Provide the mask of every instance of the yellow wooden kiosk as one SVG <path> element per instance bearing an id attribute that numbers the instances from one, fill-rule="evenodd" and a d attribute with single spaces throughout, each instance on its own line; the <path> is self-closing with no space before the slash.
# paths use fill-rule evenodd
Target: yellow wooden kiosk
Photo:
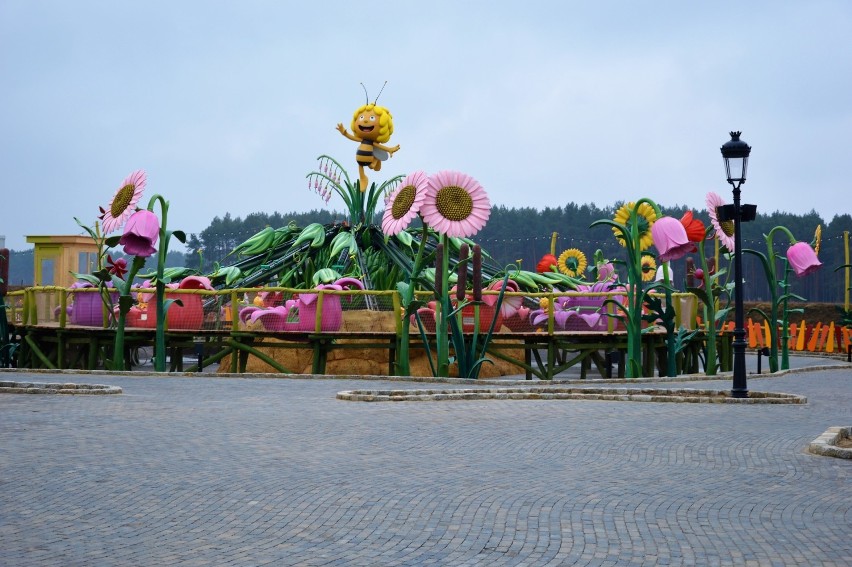
<path id="1" fill-rule="evenodd" d="M 26 237 L 27 242 L 34 245 L 34 286 L 52 286 L 69 287 L 77 280 L 70 272 L 91 273 L 96 269 L 98 250 L 96 243 L 91 237 L 79 235 L 35 235 Z"/>

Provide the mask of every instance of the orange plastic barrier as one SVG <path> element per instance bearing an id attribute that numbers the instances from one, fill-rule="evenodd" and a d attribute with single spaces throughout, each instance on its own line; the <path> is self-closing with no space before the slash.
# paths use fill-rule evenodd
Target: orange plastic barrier
<path id="1" fill-rule="evenodd" d="M 756 334 L 756 338 L 758 345 L 758 347 L 762 349 L 766 346 L 766 341 L 769 337 L 764 338 L 763 326 L 759 323 L 755 323 L 754 327 Z"/>
<path id="2" fill-rule="evenodd" d="M 822 351 L 824 350 L 829 328 L 820 324 L 821 328 L 821 332 L 818 333 L 819 336 L 816 347 L 816 351 Z"/>
<path id="3" fill-rule="evenodd" d="M 817 323 L 813 326 L 808 326 L 804 319 L 799 323 L 789 323 L 789 333 L 788 348 L 792 351 L 803 351 L 833 353 L 840 352 L 844 354 L 852 343 L 852 327 L 835 325 L 834 321 L 827 324 Z M 769 344 L 770 330 L 768 321 L 756 322 L 749 317 L 744 324 L 748 337 L 748 347 L 753 349 L 763 348 Z M 732 321 L 720 324 L 720 332 L 733 332 L 736 324 Z M 783 343 L 782 331 L 779 327 L 779 343 Z"/>
<path id="4" fill-rule="evenodd" d="M 817 343 L 822 325 L 822 323 L 817 323 L 813 330 L 811 334 L 810 339 L 807 344 L 807 350 L 811 352 L 815 351 L 817 347 Z"/>
<path id="5" fill-rule="evenodd" d="M 800 351 L 804 350 L 805 346 L 805 342 L 807 331 L 807 326 L 805 320 L 803 319 L 800 326 L 800 331 L 796 343 L 795 350 Z"/>

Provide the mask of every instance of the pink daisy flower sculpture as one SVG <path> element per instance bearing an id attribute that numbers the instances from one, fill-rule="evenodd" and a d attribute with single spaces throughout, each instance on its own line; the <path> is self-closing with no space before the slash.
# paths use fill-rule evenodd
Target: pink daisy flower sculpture
<path id="1" fill-rule="evenodd" d="M 429 189 L 420 211 L 424 221 L 437 231 L 450 237 L 471 237 L 484 227 L 490 215 L 491 205 L 486 192 L 475 179 L 463 173 L 454 171 L 441 171 L 429 177 Z"/>
<path id="2" fill-rule="evenodd" d="M 709 192 L 706 196 L 705 201 L 708 213 L 716 235 L 722 245 L 733 253 L 735 247 L 734 236 L 734 225 L 733 221 L 718 221 L 717 208 L 726 204 L 722 197 L 713 192 Z"/>
<path id="3" fill-rule="evenodd" d="M 381 224 L 383 232 L 387 235 L 392 236 L 399 233 L 409 226 L 412 220 L 417 216 L 426 197 L 429 185 L 428 175 L 421 171 L 415 171 L 407 176 L 401 183 L 390 195 L 387 200 L 385 209 Z"/>
<path id="4" fill-rule="evenodd" d="M 124 181 L 113 197 L 102 217 L 102 223 L 104 235 L 120 229 L 136 210 L 136 206 L 142 195 L 146 184 L 147 178 L 144 170 L 137 170 L 129 175 Z"/>

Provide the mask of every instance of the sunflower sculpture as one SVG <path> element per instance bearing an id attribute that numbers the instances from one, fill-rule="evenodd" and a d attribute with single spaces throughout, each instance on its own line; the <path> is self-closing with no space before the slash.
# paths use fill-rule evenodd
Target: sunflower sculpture
<path id="1" fill-rule="evenodd" d="M 641 277 L 643 282 L 650 282 L 655 280 L 657 268 L 656 262 L 654 258 L 650 256 L 643 255 L 641 259 Z"/>
<path id="2" fill-rule="evenodd" d="M 584 253 L 578 249 L 574 248 L 570 248 L 563 251 L 558 258 L 557 265 L 560 272 L 569 276 L 577 278 L 581 278 L 585 272 L 588 264 L 587 259 Z"/>
<path id="3" fill-rule="evenodd" d="M 616 212 L 613 219 L 616 223 L 631 228 L 635 222 L 639 237 L 640 251 L 648 249 L 653 243 L 653 239 L 651 229 L 657 218 L 657 213 L 653 206 L 646 202 L 641 202 L 637 208 L 635 202 L 629 202 L 621 206 Z M 626 246 L 623 234 L 619 229 L 613 227 L 613 231 L 618 241 L 622 246 Z"/>

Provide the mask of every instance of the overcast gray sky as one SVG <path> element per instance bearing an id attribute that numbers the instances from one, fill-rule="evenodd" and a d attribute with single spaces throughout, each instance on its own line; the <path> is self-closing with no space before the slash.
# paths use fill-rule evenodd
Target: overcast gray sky
<path id="1" fill-rule="evenodd" d="M 93 222 L 126 175 L 140 167 L 149 173 L 145 199 L 158 192 L 170 201 L 169 228 L 198 233 L 217 215 L 241 216 L 258 211 L 305 211 L 326 206 L 304 181 L 321 153 L 334 155 L 356 176 L 355 145 L 334 130 L 338 121 L 347 124 L 364 98 L 359 82 L 366 84 L 372 99 L 387 79 L 380 102 L 394 113 L 395 132 L 390 142 L 402 147 L 374 180 L 418 170 L 458 169 L 478 179 L 496 205 L 540 208 L 574 202 L 606 206 L 647 196 L 666 206 L 680 204 L 703 210 L 705 192 L 713 190 L 730 199 L 719 148 L 736 128 L 753 148 L 743 198 L 763 212 L 816 210 L 826 220 L 851 211 L 849 173 L 852 133 L 852 1 L 581 2 L 529 1 L 330 2 L 149 0 L 143 2 L 0 0 L 0 182 L 3 203 L 0 230 L 10 249 L 26 248 L 25 235 L 80 233 L 72 217 Z M 572 227 L 542 227 L 542 234 L 557 230 L 568 237 Z M 332 198 L 329 209 L 343 210 L 343 204 Z"/>

